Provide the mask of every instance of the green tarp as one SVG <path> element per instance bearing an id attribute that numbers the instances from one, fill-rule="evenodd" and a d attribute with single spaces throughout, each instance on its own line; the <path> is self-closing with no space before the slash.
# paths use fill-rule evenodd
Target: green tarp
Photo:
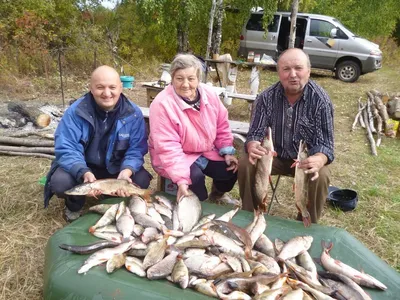
<path id="1" fill-rule="evenodd" d="M 148 300 L 157 299 L 211 299 L 191 289 L 184 290 L 165 280 L 159 280 L 151 281 L 128 272 L 123 268 L 111 274 L 107 273 L 104 265 L 94 267 L 82 276 L 76 272 L 88 256 L 75 254 L 62 250 L 58 246 L 63 243 L 75 245 L 84 245 L 99 240 L 88 232 L 88 228 L 98 220 L 100 215 L 89 213 L 54 234 L 49 240 L 46 248 L 44 278 L 44 299 L 48 300 L 75 299 L 81 300 L 86 299 L 98 300 L 105 299 L 144 299 Z M 389 288 L 385 291 L 366 289 L 373 299 L 400 299 L 400 274 L 388 265 L 347 232 L 341 229 L 313 224 L 310 228 L 305 228 L 301 222 L 294 221 L 270 216 L 266 216 L 268 226 L 265 233 L 270 239 L 279 238 L 285 241 L 295 236 L 302 235 L 313 235 L 314 241 L 309 251 L 312 257 L 321 257 L 321 240 L 332 241 L 334 246 L 330 253 L 332 257 L 339 259 L 345 263 L 374 276 Z M 203 203 L 203 214 L 214 213 L 218 216 L 233 208 L 230 206 L 220 206 L 208 203 Z M 233 219 L 234 223 L 243 227 L 252 221 L 254 214 L 241 210 Z M 122 199 L 115 198 L 102 201 L 106 203 L 118 203 Z"/>

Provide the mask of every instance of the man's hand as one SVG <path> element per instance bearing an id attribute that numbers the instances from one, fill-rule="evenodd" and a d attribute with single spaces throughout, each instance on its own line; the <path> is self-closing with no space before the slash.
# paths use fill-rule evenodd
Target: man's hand
<path id="1" fill-rule="evenodd" d="M 326 164 L 328 160 L 327 158 L 324 154 L 320 153 L 317 153 L 313 155 L 304 160 L 299 164 L 299 168 L 304 169 L 306 174 L 313 174 L 315 175 L 311 178 L 311 182 L 312 181 L 316 180 L 319 176 L 319 170 Z"/>
<path id="2" fill-rule="evenodd" d="M 133 183 L 131 177 L 133 173 L 132 172 L 130 169 L 123 169 L 119 174 L 117 178 L 118 179 L 125 180 L 129 182 L 129 183 Z M 124 197 L 128 197 L 131 195 L 127 191 L 123 189 L 120 189 L 113 193 L 112 194 L 113 196 Z"/>
<path id="3" fill-rule="evenodd" d="M 186 184 L 181 184 L 178 186 L 177 199 L 177 203 L 178 203 L 181 197 L 184 196 L 188 196 L 189 194 L 188 189 L 188 185 Z"/>
<path id="4" fill-rule="evenodd" d="M 97 180 L 93 173 L 91 172 L 86 172 L 85 174 L 84 172 L 83 178 L 83 182 L 86 183 L 91 183 Z"/>
<path id="5" fill-rule="evenodd" d="M 91 183 L 97 180 L 95 176 L 92 172 L 85 172 L 83 176 L 83 182 L 86 183 Z M 88 195 L 89 196 L 93 197 L 97 199 L 97 195 L 98 196 L 102 194 L 102 191 L 100 190 L 91 190 Z"/>
<path id="6" fill-rule="evenodd" d="M 262 147 L 260 142 L 258 141 L 252 141 L 248 143 L 247 146 L 249 161 L 252 165 L 255 165 L 256 161 L 269 152 L 263 147 Z"/>
<path id="7" fill-rule="evenodd" d="M 132 183 L 132 181 L 131 177 L 133 174 L 131 170 L 129 169 L 123 169 L 119 174 L 117 179 L 122 179 L 128 181 L 130 183 Z"/>
<path id="8" fill-rule="evenodd" d="M 236 173 L 238 169 L 238 161 L 236 157 L 232 155 L 225 155 L 224 157 L 225 161 L 228 166 L 229 167 L 225 170 L 231 171 L 229 170 L 233 170 L 233 173 Z"/>

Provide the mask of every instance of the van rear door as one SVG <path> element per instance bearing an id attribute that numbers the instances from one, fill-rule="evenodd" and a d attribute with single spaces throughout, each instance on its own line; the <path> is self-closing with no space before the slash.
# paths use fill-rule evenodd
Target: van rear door
<path id="1" fill-rule="evenodd" d="M 303 50 L 310 56 L 311 66 L 315 68 L 334 69 L 336 60 L 337 59 L 340 41 L 340 39 L 331 39 L 330 34 L 332 29 L 337 27 L 329 21 L 319 19 L 311 18 L 308 27 Z"/>
<path id="2" fill-rule="evenodd" d="M 254 51 L 260 54 L 264 53 L 273 57 L 277 56 L 276 55 L 277 44 L 278 36 L 278 32 L 280 20 L 280 15 L 274 15 L 272 22 L 268 26 L 268 32 L 266 38 L 264 36 L 265 31 L 263 25 L 263 13 L 253 13 L 246 26 L 246 33 L 245 37 L 246 43 L 245 47 L 246 47 L 248 51 Z"/>

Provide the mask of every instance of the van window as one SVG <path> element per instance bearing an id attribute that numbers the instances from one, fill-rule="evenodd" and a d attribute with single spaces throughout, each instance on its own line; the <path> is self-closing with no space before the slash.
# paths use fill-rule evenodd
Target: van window
<path id="1" fill-rule="evenodd" d="M 260 31 L 264 31 L 262 17 L 263 19 L 263 14 L 252 14 L 246 26 L 246 29 L 249 30 Z M 279 23 L 280 16 L 278 15 L 274 15 L 272 22 L 268 25 L 268 32 L 277 32 Z"/>
<path id="2" fill-rule="evenodd" d="M 310 36 L 326 37 L 330 37 L 330 33 L 333 28 L 337 28 L 331 23 L 326 21 L 313 19 L 311 20 L 310 29 Z"/>

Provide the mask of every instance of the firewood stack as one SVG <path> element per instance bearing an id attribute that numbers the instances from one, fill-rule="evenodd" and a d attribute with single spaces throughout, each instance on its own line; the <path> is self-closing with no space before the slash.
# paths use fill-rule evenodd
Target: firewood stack
<path id="1" fill-rule="evenodd" d="M 355 130 L 358 124 L 367 131 L 367 136 L 371 146 L 372 155 L 377 156 L 377 149 L 380 145 L 382 140 L 382 135 L 385 134 L 386 136 L 394 138 L 396 134 L 395 122 L 393 121 L 388 113 L 387 104 L 399 99 L 400 94 L 395 94 L 391 95 L 382 93 L 376 90 L 373 90 L 366 92 L 367 98 L 366 104 L 362 102 L 362 96 L 358 101 L 358 112 L 352 126 L 352 131 Z M 375 142 L 374 135 L 376 133 L 376 140 Z M 394 115 L 394 110 L 392 113 Z"/>
<path id="2" fill-rule="evenodd" d="M 54 128 L 63 115 L 63 111 L 51 105 L 47 104 L 39 108 L 28 106 L 23 103 L 10 102 L 7 106 L 8 112 L 3 111 L 3 116 L 0 120 L 1 127 L 5 128 L 0 135 L 0 155 L 25 156 L 41 157 L 51 159 L 55 159 L 54 142 Z M 31 122 L 33 126 L 25 126 L 27 122 Z M 51 122 L 55 126 L 49 126 Z M 9 122 L 4 122 L 6 120 Z M 17 122 L 19 120 L 23 121 Z"/>

